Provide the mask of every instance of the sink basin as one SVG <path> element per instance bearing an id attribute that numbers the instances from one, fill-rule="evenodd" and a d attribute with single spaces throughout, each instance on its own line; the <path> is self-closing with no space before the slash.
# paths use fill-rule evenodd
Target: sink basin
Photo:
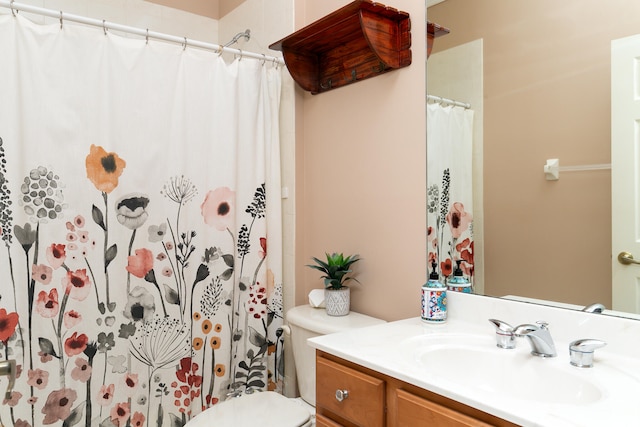
<path id="1" fill-rule="evenodd" d="M 565 404 L 589 404 L 602 399 L 602 391 L 587 379 L 581 377 L 578 373 L 588 374 L 583 371 L 573 373 L 568 361 L 565 367 L 558 358 L 547 359 L 533 356 L 528 352 L 528 343 L 522 342 L 519 349 L 506 350 L 496 347 L 493 337 L 485 337 L 477 335 L 447 334 L 433 334 L 407 339 L 402 344 L 402 353 L 408 358 L 408 362 L 428 370 L 428 374 L 465 387 L 472 387 L 482 392 L 489 392 L 495 395 L 502 394 L 506 397 L 546 403 Z M 440 366 L 456 367 L 442 370 Z"/>

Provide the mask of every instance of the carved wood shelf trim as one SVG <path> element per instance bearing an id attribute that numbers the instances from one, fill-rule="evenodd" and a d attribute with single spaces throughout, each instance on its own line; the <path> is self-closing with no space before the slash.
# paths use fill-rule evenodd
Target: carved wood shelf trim
<path id="1" fill-rule="evenodd" d="M 295 81 L 304 89 L 314 94 L 320 93 L 411 65 L 411 29 L 409 14 L 370 0 L 356 0 L 319 20 L 270 45 L 271 49 L 282 51 L 287 68 Z"/>

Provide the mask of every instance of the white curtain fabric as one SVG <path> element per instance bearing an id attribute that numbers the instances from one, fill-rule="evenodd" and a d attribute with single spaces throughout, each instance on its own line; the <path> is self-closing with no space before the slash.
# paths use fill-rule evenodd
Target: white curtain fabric
<path id="1" fill-rule="evenodd" d="M 70 24 L 41 26 L 19 16 L 0 15 L 0 227 L 5 250 L 0 253 L 0 358 L 16 359 L 21 370 L 13 395 L 0 406 L 1 425 L 180 426 L 207 407 L 244 390 L 279 390 L 281 381 L 282 266 L 279 133 L 280 71 L 253 59 L 237 59 L 229 65 L 215 53 L 159 42 L 125 38 L 103 30 Z"/>
<path id="2" fill-rule="evenodd" d="M 436 269 L 443 279 L 452 273 L 457 260 L 461 260 L 461 267 L 466 276 L 473 280 L 473 184 L 472 180 L 473 132 L 473 110 L 433 103 L 427 105 L 427 162 L 428 240 L 429 272 L 432 272 L 432 263 L 436 262 Z"/>

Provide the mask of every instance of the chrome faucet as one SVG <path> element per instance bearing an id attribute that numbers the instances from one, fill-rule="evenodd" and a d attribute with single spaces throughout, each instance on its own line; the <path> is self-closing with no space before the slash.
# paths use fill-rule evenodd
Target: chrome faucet
<path id="1" fill-rule="evenodd" d="M 514 332 L 514 328 L 509 324 L 503 321 L 496 319 L 487 319 L 495 326 L 496 334 L 496 343 L 497 347 L 507 349 L 512 349 L 516 347 L 515 337 Z"/>
<path id="2" fill-rule="evenodd" d="M 16 371 L 16 360 L 6 360 L 0 362 L 0 376 L 9 376 L 9 383 L 8 383 L 5 395 L 5 399 L 10 400 L 13 388 L 15 383 Z"/>
<path id="3" fill-rule="evenodd" d="M 601 314 L 606 308 L 603 304 L 599 303 L 594 303 L 584 307 L 581 311 L 585 312 Z"/>
<path id="4" fill-rule="evenodd" d="M 541 357 L 555 357 L 557 354 L 554 343 L 546 322 L 538 320 L 537 325 L 525 324 L 515 327 L 513 332 L 515 336 L 528 338 L 531 346 L 531 354 Z"/>

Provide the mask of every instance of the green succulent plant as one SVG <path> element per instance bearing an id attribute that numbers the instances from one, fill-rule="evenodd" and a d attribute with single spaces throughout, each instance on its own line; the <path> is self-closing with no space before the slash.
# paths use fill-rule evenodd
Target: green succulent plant
<path id="1" fill-rule="evenodd" d="M 360 260 L 359 255 L 357 254 L 345 257 L 342 253 L 326 253 L 326 262 L 315 257 L 311 257 L 317 265 L 306 265 L 309 267 L 320 271 L 325 274 L 321 276 L 324 280 L 324 285 L 326 289 L 332 289 L 336 290 L 344 287 L 346 282 L 350 280 L 353 280 L 359 283 L 358 280 L 347 275 L 352 272 L 351 265 Z"/>

